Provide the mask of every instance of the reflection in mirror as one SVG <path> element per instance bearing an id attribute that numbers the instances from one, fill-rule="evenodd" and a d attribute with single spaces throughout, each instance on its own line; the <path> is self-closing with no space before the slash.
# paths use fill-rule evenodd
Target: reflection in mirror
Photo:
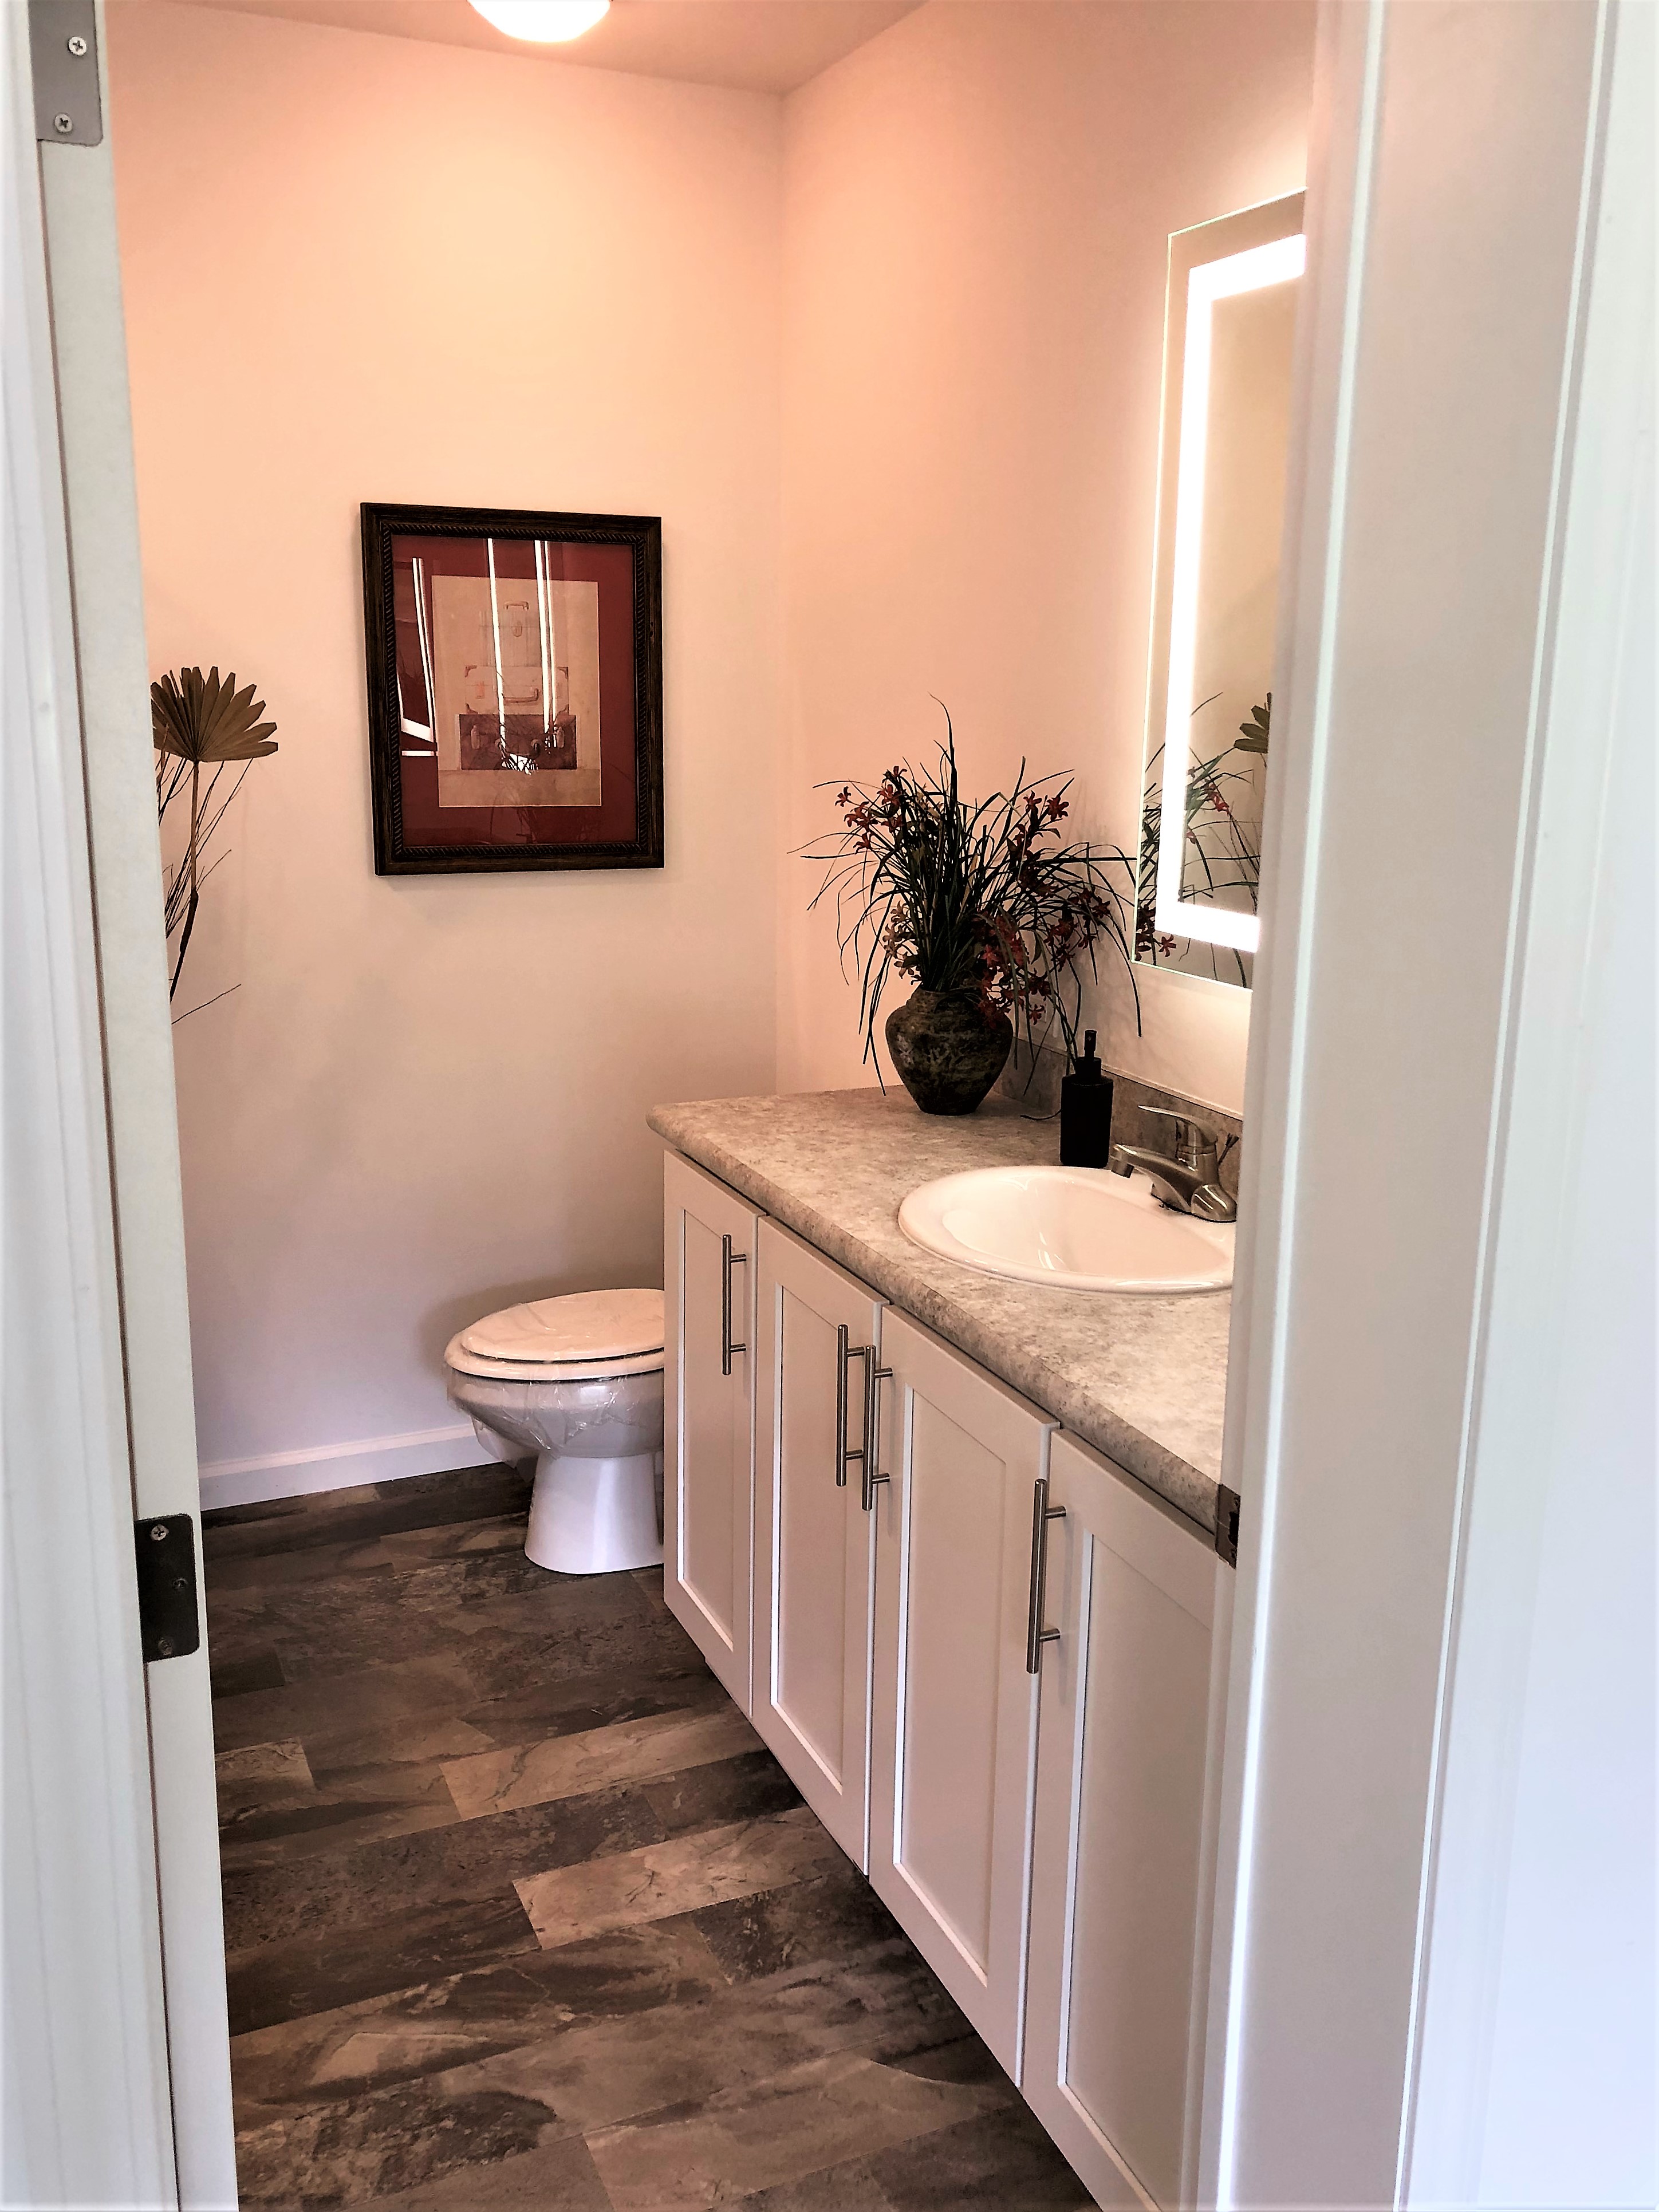
<path id="1" fill-rule="evenodd" d="M 1304 257 L 1301 194 L 1176 234 L 1170 239 L 1158 542 L 1137 917 L 1137 958 L 1248 987 L 1259 929 L 1257 903 L 1297 309 Z"/>

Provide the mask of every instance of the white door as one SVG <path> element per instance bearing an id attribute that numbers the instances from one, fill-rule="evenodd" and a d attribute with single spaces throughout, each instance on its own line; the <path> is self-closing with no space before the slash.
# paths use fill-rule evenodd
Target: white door
<path id="1" fill-rule="evenodd" d="M 1050 1444 L 1045 1625 L 1059 1632 L 1043 1649 L 1024 2074 L 1026 2099 L 1103 2208 L 1181 2204 L 1195 2024 L 1194 1963 L 1200 1916 L 1200 1858 L 1211 1701 L 1212 1642 L 1219 1578 L 1231 1573 L 1204 1542 L 1075 1439 L 1060 1434 Z"/>
<path id="2" fill-rule="evenodd" d="M 750 1711 L 750 1583 L 755 1395 L 755 1273 L 759 1216 L 727 1187 L 674 1153 L 665 1160 L 665 1277 L 669 1321 L 665 1380 L 665 1595 L 669 1607 L 693 1637 L 720 1681 L 745 1714 Z"/>
<path id="3" fill-rule="evenodd" d="M 1018 2081 L 1037 1686 L 1026 1664 L 1033 1498 L 1054 1425 L 1044 1415 L 907 1318 L 884 1316 L 883 1360 L 894 1379 L 883 1391 L 878 1522 L 870 1861 L 872 1884 L 1012 2077 Z"/>
<path id="4" fill-rule="evenodd" d="M 878 1364 L 882 1302 L 866 1286 L 769 1221 L 761 1223 L 759 1249 L 759 1449 L 756 1483 L 754 1724 L 830 1833 L 861 1869 L 866 1868 L 871 1617 L 874 1567 L 874 1519 L 866 1471 Z"/>
<path id="5" fill-rule="evenodd" d="M 236 2191 L 208 1650 L 180 1633 L 173 1655 L 141 1661 L 134 1563 L 135 1519 L 199 1560 L 196 1449 L 140 566 L 100 23 L 18 6 L 3 9 L 7 511 L 11 579 L 6 609 L 7 1253 L 27 1292 L 7 1302 L 7 1472 L 9 1651 L 5 1748 L 20 1773 L 8 1790 L 8 1906 L 29 1940 L 9 1944 L 6 2109 L 1 2192 L 8 2203 L 232 2208 Z M 67 27 L 87 38 L 65 105 L 75 131 L 36 144 L 28 40 L 63 54 Z"/>

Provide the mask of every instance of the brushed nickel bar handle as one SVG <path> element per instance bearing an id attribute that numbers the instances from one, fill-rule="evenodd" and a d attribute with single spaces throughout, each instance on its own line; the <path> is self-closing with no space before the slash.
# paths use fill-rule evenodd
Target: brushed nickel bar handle
<path id="1" fill-rule="evenodd" d="M 1044 1626 L 1048 1552 L 1047 1534 L 1048 1522 L 1066 1516 L 1066 1508 L 1048 1504 L 1049 1477 L 1038 1477 L 1034 1486 L 1031 1558 L 1026 1662 L 1026 1672 L 1033 1676 L 1040 1673 L 1042 1649 L 1045 1644 L 1060 1640 L 1060 1630 Z"/>
<path id="2" fill-rule="evenodd" d="M 866 1461 L 866 1450 L 850 1447 L 848 1441 L 848 1394 L 850 1362 L 855 1358 L 863 1361 L 866 1377 L 866 1390 L 867 1397 L 867 1376 L 873 1353 L 872 1347 L 850 1346 L 850 1331 L 846 1325 L 837 1325 L 836 1428 L 835 1468 L 836 1486 L 846 1487 L 849 1465 L 857 1461 L 862 1472 Z"/>
<path id="3" fill-rule="evenodd" d="M 876 1488 L 891 1480 L 889 1474 L 879 1471 L 879 1388 L 882 1382 L 892 1380 L 893 1370 L 875 1365 L 873 1348 L 866 1365 L 865 1413 L 866 1458 L 863 1474 L 862 1505 L 866 1512 L 872 1511 Z"/>
<path id="4" fill-rule="evenodd" d="M 732 1336 L 732 1269 L 737 1265 L 747 1265 L 749 1255 L 734 1251 L 732 1239 L 729 1235 L 722 1235 L 721 1306 L 721 1361 L 723 1376 L 732 1376 L 735 1356 L 747 1353 L 746 1343 L 734 1342 Z"/>
<path id="5" fill-rule="evenodd" d="M 845 1487 L 847 1480 L 847 1390 L 850 1355 L 848 1327 L 842 1323 L 836 1328 L 836 1357 L 835 1475 L 836 1487 Z"/>

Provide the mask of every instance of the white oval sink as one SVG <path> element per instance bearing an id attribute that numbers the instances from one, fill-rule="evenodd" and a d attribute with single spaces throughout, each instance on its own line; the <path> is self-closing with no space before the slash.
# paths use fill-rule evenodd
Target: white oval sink
<path id="1" fill-rule="evenodd" d="M 1004 1166 L 952 1174 L 917 1188 L 901 1204 L 898 1224 L 911 1241 L 939 1255 L 988 1273 L 1064 1288 L 1146 1295 L 1194 1292 L 1228 1288 L 1232 1281 L 1234 1226 L 1206 1223 L 1167 1208 L 1153 1197 L 1150 1180 L 1139 1171 L 1127 1179 L 1103 1170 L 1053 1166 Z"/>

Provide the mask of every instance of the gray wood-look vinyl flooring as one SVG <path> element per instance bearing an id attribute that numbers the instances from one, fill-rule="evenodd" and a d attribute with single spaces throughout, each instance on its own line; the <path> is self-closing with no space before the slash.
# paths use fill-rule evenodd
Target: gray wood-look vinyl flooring
<path id="1" fill-rule="evenodd" d="M 930 2212 L 981 2204 L 1017 2212 L 1079 2212 L 1091 2200 L 933 1974 L 809 1811 L 662 1604 L 659 1572 L 568 1579 L 534 1567 L 521 1553 L 528 1476 L 488 1468 L 204 1516 L 240 2189 L 249 2208 L 373 2205 L 412 2212 L 675 2212 L 741 2205 L 754 2212 Z"/>

